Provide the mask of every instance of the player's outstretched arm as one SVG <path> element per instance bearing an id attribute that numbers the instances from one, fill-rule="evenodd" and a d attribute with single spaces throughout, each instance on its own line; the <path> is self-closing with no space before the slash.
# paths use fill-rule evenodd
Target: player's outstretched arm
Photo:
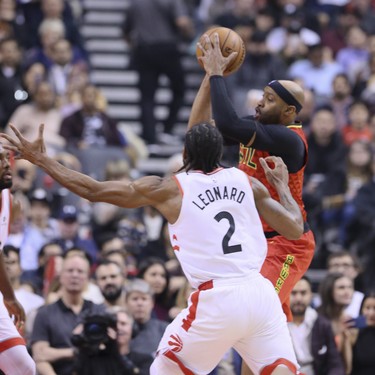
<path id="1" fill-rule="evenodd" d="M 273 199 L 265 186 L 259 181 L 253 178 L 251 179 L 256 205 L 259 213 L 263 218 L 272 228 L 283 236 L 291 240 L 299 239 L 303 233 L 303 229 L 304 225 L 301 211 L 297 203 L 294 199 L 290 191 L 288 184 L 289 177 L 287 168 L 282 159 L 278 157 L 271 156 L 264 159 L 260 159 L 261 165 L 265 169 L 267 180 L 276 190 L 279 196 L 280 203 Z M 274 168 L 268 167 L 270 162 L 274 164 Z"/>
<path id="2" fill-rule="evenodd" d="M 205 122 L 214 124 L 212 119 L 211 106 L 211 100 L 210 89 L 209 76 L 206 74 L 202 81 L 199 89 L 194 99 L 192 107 L 189 118 L 188 126 L 188 130 L 192 128 L 195 125 Z"/>
<path id="3" fill-rule="evenodd" d="M 92 202 L 97 202 L 101 201 L 128 208 L 134 208 L 149 205 L 156 206 L 166 198 L 160 187 L 164 180 L 157 176 L 150 176 L 128 183 L 120 181 L 110 181 L 100 182 L 86 175 L 68 168 L 48 156 L 45 150 L 43 135 L 44 124 L 39 127 L 39 137 L 33 142 L 28 142 L 17 129 L 12 124 L 10 126 L 16 136 L 15 138 L 1 132 L 0 136 L 8 141 L 8 145 L 4 144 L 4 148 L 8 149 L 15 152 L 15 159 L 25 159 L 41 168 L 54 179 L 69 190 L 78 195 Z"/>

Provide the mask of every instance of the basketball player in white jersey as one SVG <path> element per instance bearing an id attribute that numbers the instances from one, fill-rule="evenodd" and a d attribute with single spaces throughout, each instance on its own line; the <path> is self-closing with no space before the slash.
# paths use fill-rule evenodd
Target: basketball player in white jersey
<path id="1" fill-rule="evenodd" d="M 127 208 L 135 208 L 149 205 L 155 207 L 168 220 L 171 243 L 186 275 L 195 291 L 190 295 L 188 307 L 180 313 L 167 328 L 159 346 L 157 355 L 151 368 L 151 375 L 206 374 L 212 371 L 229 348 L 234 347 L 256 375 L 285 375 L 298 374 L 298 367 L 282 308 L 271 282 L 264 278 L 259 272 L 266 255 L 266 242 L 258 212 L 280 233 L 291 239 L 297 239 L 303 234 L 303 220 L 297 204 L 293 199 L 288 188 L 288 171 L 281 159 L 271 156 L 261 162 L 269 181 L 279 194 L 281 204 L 273 200 L 264 185 L 235 168 L 224 168 L 220 166 L 223 144 L 220 132 L 210 124 L 198 124 L 188 131 L 185 138 L 184 165 L 182 170 L 171 177 L 147 176 L 132 182 L 116 181 L 99 182 L 86 175 L 69 169 L 47 156 L 43 140 L 43 124 L 40 128 L 38 139 L 33 142 L 26 140 L 16 128 L 12 126 L 17 139 L 1 133 L 1 136 L 9 141 L 8 149 L 16 152 L 19 158 L 23 158 L 40 167 L 58 182 L 76 194 L 93 202 L 101 201 Z"/>
<path id="2" fill-rule="evenodd" d="M 32 375 L 36 373 L 35 364 L 27 351 L 24 340 L 18 331 L 23 329 L 25 321 L 25 313 L 23 308 L 17 300 L 7 275 L 3 254 L 2 250 L 8 236 L 10 221 L 16 216 L 20 205 L 16 202 L 12 202 L 12 196 L 9 189 L 12 185 L 12 175 L 10 167 L 9 152 L 4 149 L 0 143 L 0 187 L 1 195 L 0 218 L 0 289 L 1 293 L 0 298 L 0 369 L 7 375 Z M 13 320 L 9 317 L 13 316 Z"/>

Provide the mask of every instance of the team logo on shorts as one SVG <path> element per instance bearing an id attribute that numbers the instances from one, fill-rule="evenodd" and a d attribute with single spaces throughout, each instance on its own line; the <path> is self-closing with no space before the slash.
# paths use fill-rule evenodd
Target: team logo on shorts
<path id="1" fill-rule="evenodd" d="M 183 347 L 183 343 L 181 339 L 177 334 L 174 334 L 170 336 L 170 341 L 168 341 L 168 345 L 172 346 L 171 347 L 171 351 L 175 352 L 179 352 L 181 351 Z"/>

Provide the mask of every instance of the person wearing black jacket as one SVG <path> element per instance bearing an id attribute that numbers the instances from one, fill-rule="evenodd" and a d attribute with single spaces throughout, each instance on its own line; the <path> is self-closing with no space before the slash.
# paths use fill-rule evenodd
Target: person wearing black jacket
<path id="1" fill-rule="evenodd" d="M 298 361 L 301 366 L 300 371 L 308 375 L 344 375 L 345 373 L 343 362 L 338 351 L 335 343 L 330 321 L 322 315 L 318 314 L 316 310 L 310 307 L 312 299 L 312 292 L 311 281 L 304 275 L 301 280 L 297 282 L 291 293 L 290 300 L 290 305 L 293 316 L 293 321 L 288 324 L 293 343 Z"/>

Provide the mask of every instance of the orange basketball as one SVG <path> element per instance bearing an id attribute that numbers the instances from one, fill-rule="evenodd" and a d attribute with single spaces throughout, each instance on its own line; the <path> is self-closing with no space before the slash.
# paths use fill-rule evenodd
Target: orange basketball
<path id="1" fill-rule="evenodd" d="M 223 27 L 217 27 L 207 30 L 204 34 L 208 35 L 213 44 L 213 34 L 218 32 L 219 38 L 220 46 L 222 54 L 226 57 L 233 52 L 238 52 L 237 56 L 234 59 L 228 66 L 223 75 L 228 75 L 233 73 L 239 69 L 243 62 L 245 57 L 245 46 L 243 40 L 240 35 L 231 29 Z M 200 44 L 206 49 L 206 44 L 203 39 L 203 34 L 199 39 Z M 196 54 L 197 58 L 202 56 L 202 52 L 198 46 L 196 49 Z M 203 67 L 203 65 L 199 59 L 198 60 L 199 64 Z"/>

